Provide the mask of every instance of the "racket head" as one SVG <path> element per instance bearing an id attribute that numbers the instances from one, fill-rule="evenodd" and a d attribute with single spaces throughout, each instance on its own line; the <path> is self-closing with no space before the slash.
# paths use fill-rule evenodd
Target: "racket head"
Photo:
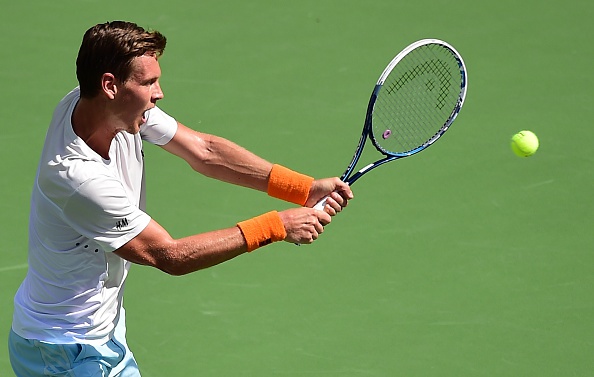
<path id="1" fill-rule="evenodd" d="M 380 76 L 372 93 L 365 121 L 365 132 L 379 151 L 387 156 L 398 158 L 409 156 L 419 152 L 431 145 L 445 133 L 456 118 L 465 100 L 468 82 L 465 64 L 460 54 L 449 44 L 437 39 L 424 39 L 413 43 L 400 52 L 388 65 Z"/>

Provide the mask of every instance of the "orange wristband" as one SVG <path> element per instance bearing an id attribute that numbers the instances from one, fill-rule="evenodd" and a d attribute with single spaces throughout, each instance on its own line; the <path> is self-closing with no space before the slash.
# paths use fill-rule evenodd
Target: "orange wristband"
<path id="1" fill-rule="evenodd" d="M 238 223 L 237 225 L 240 229 L 247 243 L 248 253 L 258 248 L 277 241 L 281 241 L 285 239 L 287 235 L 284 225 L 277 211 L 272 211 L 261 215 Z"/>
<path id="2" fill-rule="evenodd" d="M 304 205 L 309 195 L 309 191 L 313 182 L 314 178 L 301 174 L 279 165 L 274 164 L 270 173 L 267 190 L 269 196 L 284 200 L 295 204 Z"/>

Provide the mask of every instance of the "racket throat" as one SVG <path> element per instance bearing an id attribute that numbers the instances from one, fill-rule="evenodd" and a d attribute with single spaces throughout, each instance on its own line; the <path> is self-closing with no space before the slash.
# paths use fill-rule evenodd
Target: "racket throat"
<path id="1" fill-rule="evenodd" d="M 363 174 L 368 170 L 373 167 L 373 165 L 375 164 L 371 163 L 359 170 L 357 174 Z"/>
<path id="2" fill-rule="evenodd" d="M 355 181 L 360 178 L 363 174 L 377 166 L 379 166 L 374 163 L 370 163 L 358 171 L 350 177 L 344 182 L 346 182 L 350 185 L 354 184 Z"/>

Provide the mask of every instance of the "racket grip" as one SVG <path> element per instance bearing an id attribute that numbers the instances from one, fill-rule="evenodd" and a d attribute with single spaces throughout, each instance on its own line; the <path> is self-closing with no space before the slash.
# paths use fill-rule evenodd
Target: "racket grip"
<path id="1" fill-rule="evenodd" d="M 313 208 L 314 209 L 321 211 L 323 211 L 324 208 L 326 204 L 327 200 L 329 196 L 326 196 L 314 205 Z M 302 245 L 299 243 L 295 243 L 295 245 L 300 246 Z"/>
<path id="2" fill-rule="evenodd" d="M 321 212 L 324 208 L 326 204 L 327 200 L 329 196 L 326 196 L 314 205 L 313 209 L 320 210 Z"/>

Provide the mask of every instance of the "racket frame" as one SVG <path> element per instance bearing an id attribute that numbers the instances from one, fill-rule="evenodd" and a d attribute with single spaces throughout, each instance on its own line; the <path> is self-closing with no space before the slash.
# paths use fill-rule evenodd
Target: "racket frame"
<path id="1" fill-rule="evenodd" d="M 456 118 L 460 111 L 465 100 L 468 82 L 466 68 L 465 64 L 461 56 L 454 47 L 444 41 L 437 39 L 425 39 L 414 42 L 398 53 L 386 67 L 380 76 L 372 92 L 368 105 L 364 125 L 361 136 L 359 140 L 355 154 L 341 178 L 345 182 L 351 185 L 364 174 L 386 163 L 416 154 L 424 150 L 430 146 L 442 136 L 449 128 Z M 397 153 L 391 152 L 384 149 L 377 143 L 372 131 L 374 106 L 379 93 L 385 81 L 395 66 L 406 56 L 412 51 L 417 48 L 429 44 L 437 44 L 449 50 L 458 62 L 461 78 L 461 87 L 457 102 L 448 118 L 438 132 L 421 145 L 409 151 Z M 365 166 L 352 175 L 351 175 L 361 156 L 368 137 L 376 149 L 385 157 Z"/>

